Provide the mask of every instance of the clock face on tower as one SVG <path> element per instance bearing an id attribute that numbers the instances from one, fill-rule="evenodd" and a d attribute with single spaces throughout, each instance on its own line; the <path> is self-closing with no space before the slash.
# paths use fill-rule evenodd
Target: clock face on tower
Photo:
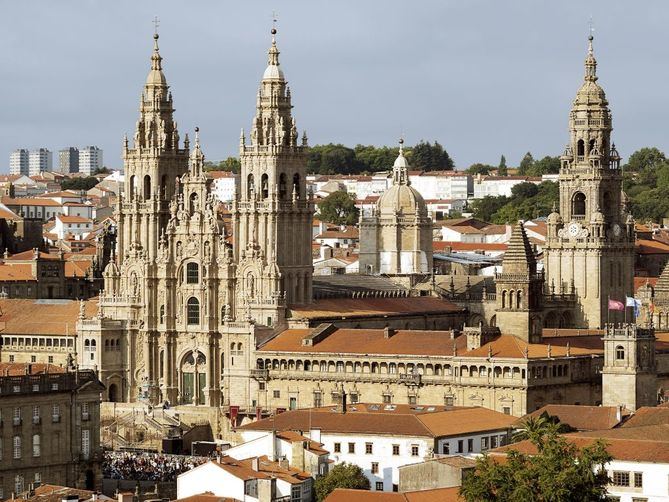
<path id="1" fill-rule="evenodd" d="M 581 229 L 581 225 L 579 223 L 573 222 L 569 224 L 568 228 L 568 232 L 569 236 L 574 237 L 576 237 L 579 233 Z"/>

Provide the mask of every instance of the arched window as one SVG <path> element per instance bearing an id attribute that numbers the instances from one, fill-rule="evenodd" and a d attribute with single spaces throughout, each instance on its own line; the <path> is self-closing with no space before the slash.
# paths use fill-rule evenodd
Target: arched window
<path id="1" fill-rule="evenodd" d="M 199 302 L 197 298 L 192 297 L 187 300 L 187 325 L 194 325 L 199 324 L 200 320 L 200 313 Z"/>
<path id="2" fill-rule="evenodd" d="M 22 453 L 21 436 L 17 435 L 16 434 L 13 438 L 13 458 L 16 459 L 20 459 L 22 455 Z"/>
<path id="3" fill-rule="evenodd" d="M 572 215 L 577 216 L 585 216 L 586 210 L 586 196 L 581 192 L 576 192 L 572 198 Z"/>
<path id="4" fill-rule="evenodd" d="M 577 156 L 582 157 L 585 155 L 584 141 L 581 138 L 577 143 Z"/>
<path id="5" fill-rule="evenodd" d="M 198 197 L 196 193 L 194 191 L 189 197 L 189 208 L 190 214 L 194 214 L 197 208 L 197 201 Z"/>
<path id="6" fill-rule="evenodd" d="M 145 200 L 149 200 L 151 197 L 151 178 L 148 174 L 144 176 L 143 188 L 144 198 Z"/>
<path id="7" fill-rule="evenodd" d="M 199 265 L 194 262 L 189 262 L 186 266 L 186 280 L 187 284 L 199 284 Z"/>
<path id="8" fill-rule="evenodd" d="M 592 153 L 592 152 L 595 148 L 596 147 L 596 143 L 594 139 L 591 139 L 589 142 L 589 152 L 587 153 Z"/>
<path id="9" fill-rule="evenodd" d="M 516 306 L 518 309 L 522 308 L 522 291 L 520 290 L 518 290 L 516 294 L 517 297 L 516 302 Z"/>
<path id="10" fill-rule="evenodd" d="M 251 199 L 252 198 L 254 197 L 255 189 L 254 182 L 254 178 L 253 174 L 249 174 L 247 180 L 247 198 Z"/>
<path id="11" fill-rule="evenodd" d="M 24 476 L 18 473 L 15 477 L 15 482 L 14 489 L 16 494 L 23 492 L 25 488 L 24 483 Z"/>
<path id="12" fill-rule="evenodd" d="M 507 291 L 505 290 L 502 291 L 501 302 L 501 306 L 502 308 L 506 308 L 507 298 Z"/>
<path id="13" fill-rule="evenodd" d="M 625 358 L 625 350 L 623 346 L 621 345 L 617 345 L 615 351 L 616 360 L 624 360 Z"/>
<path id="14" fill-rule="evenodd" d="M 300 176 L 297 172 L 293 177 L 293 190 L 296 195 L 296 198 L 300 198 Z"/>
<path id="15" fill-rule="evenodd" d="M 167 199 L 167 175 L 162 175 L 160 185 L 160 194 L 162 199 Z"/>
<path id="16" fill-rule="evenodd" d="M 286 198 L 287 186 L 286 174 L 285 173 L 281 173 L 279 179 L 279 197 L 280 199 L 284 199 Z"/>
<path id="17" fill-rule="evenodd" d="M 129 180 L 129 197 L 131 200 L 134 199 L 136 187 L 135 188 L 136 178 L 133 174 Z"/>
<path id="18" fill-rule="evenodd" d="M 40 435 L 38 434 L 34 434 L 32 438 L 33 457 L 39 457 L 41 454 Z"/>
<path id="19" fill-rule="evenodd" d="M 261 195 L 262 199 L 267 199 L 269 195 L 268 179 L 268 175 L 267 174 L 263 174 L 261 178 Z"/>
<path id="20" fill-rule="evenodd" d="M 165 305 L 161 305 L 159 311 L 159 322 L 160 324 L 164 324 L 165 320 Z"/>
<path id="21" fill-rule="evenodd" d="M 96 340 L 92 339 L 90 344 L 91 346 L 91 351 L 94 352 L 96 351 Z"/>

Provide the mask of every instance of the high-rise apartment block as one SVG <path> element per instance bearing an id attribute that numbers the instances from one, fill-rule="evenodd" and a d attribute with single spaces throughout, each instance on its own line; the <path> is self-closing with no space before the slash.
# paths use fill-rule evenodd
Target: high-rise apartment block
<path id="1" fill-rule="evenodd" d="M 69 147 L 59 151 L 59 171 L 62 173 L 74 173 L 79 172 L 79 149 L 75 147 Z"/>
<path id="2" fill-rule="evenodd" d="M 79 150 L 79 172 L 91 175 L 97 170 L 103 167 L 103 153 L 101 149 L 95 146 L 87 146 Z"/>
<path id="3" fill-rule="evenodd" d="M 10 174 L 15 175 L 28 175 L 29 171 L 29 154 L 28 150 L 24 149 L 17 149 L 10 154 Z"/>
<path id="4" fill-rule="evenodd" d="M 31 176 L 39 175 L 40 172 L 49 171 L 52 169 L 52 152 L 46 148 L 40 148 L 40 149 L 29 151 L 29 161 L 28 174 Z"/>

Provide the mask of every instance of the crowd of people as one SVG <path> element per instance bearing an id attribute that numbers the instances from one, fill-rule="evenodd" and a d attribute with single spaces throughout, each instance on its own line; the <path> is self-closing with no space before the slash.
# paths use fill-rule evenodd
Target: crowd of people
<path id="1" fill-rule="evenodd" d="M 200 457 L 138 452 L 106 451 L 104 455 L 103 468 L 103 477 L 113 479 L 143 481 L 175 481 L 178 475 L 200 465 L 209 459 Z"/>

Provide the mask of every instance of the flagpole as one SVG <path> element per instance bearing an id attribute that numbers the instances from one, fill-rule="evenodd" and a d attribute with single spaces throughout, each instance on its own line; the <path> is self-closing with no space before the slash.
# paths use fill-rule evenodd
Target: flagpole
<path id="1" fill-rule="evenodd" d="M 607 300 L 607 328 L 610 323 L 610 295 L 608 295 Z"/>

